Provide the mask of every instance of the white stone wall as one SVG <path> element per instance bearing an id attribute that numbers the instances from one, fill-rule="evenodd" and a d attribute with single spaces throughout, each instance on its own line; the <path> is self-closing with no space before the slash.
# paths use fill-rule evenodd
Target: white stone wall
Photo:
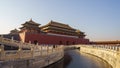
<path id="1" fill-rule="evenodd" d="M 120 68 L 120 50 L 118 49 L 120 49 L 117 45 L 116 47 L 114 46 L 115 47 L 111 46 L 106 45 L 108 46 L 100 45 L 101 46 L 97 45 L 96 46 L 94 45 L 95 46 L 91 45 L 77 45 L 77 47 L 80 47 L 80 52 L 83 52 L 91 54 L 99 57 L 103 59 L 109 63 L 113 68 Z"/>

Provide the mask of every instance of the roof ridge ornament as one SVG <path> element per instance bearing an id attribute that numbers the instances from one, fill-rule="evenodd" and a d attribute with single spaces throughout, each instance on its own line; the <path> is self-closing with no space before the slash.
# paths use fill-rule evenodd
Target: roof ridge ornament
<path id="1" fill-rule="evenodd" d="M 53 22 L 53 20 L 50 21 Z"/>
<path id="2" fill-rule="evenodd" d="M 31 21 L 33 21 L 31 17 L 30 20 Z"/>

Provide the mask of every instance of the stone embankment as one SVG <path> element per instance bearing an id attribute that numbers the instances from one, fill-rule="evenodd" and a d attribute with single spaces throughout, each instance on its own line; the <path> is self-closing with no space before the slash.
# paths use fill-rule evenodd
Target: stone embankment
<path id="1" fill-rule="evenodd" d="M 120 68 L 120 49 L 119 45 L 76 45 L 76 47 L 80 47 L 80 52 L 82 52 L 94 55 L 104 60 L 108 63 L 114 68 Z"/>

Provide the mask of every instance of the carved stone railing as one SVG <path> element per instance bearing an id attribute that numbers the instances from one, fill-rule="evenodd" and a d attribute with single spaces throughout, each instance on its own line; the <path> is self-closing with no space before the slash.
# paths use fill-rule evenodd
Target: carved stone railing
<path id="1" fill-rule="evenodd" d="M 76 47 L 80 47 L 80 52 L 82 52 L 94 55 L 101 58 L 106 61 L 114 68 L 120 68 L 120 45 L 119 44 L 117 45 L 76 45 Z"/>
<path id="2" fill-rule="evenodd" d="M 52 47 L 54 46 L 35 46 L 30 48 L 32 49 L 28 50 L 23 50 L 20 48 L 17 50 L 4 50 L 4 45 L 1 45 L 0 48 L 0 60 L 4 60 L 2 61 L 9 60 L 22 59 L 24 59 L 33 58 L 37 56 L 42 56 L 40 57 L 44 56 L 48 56 L 48 55 L 63 51 L 63 46 L 59 46 L 55 48 Z"/>
<path id="3" fill-rule="evenodd" d="M 14 39 L 3 38 L 1 35 L 0 39 L 0 43 L 3 44 L 16 47 L 17 47 L 30 48 L 30 45 L 32 44 L 26 43 L 22 43 L 24 42 L 13 40 Z"/>
<path id="4" fill-rule="evenodd" d="M 64 49 L 62 45 L 57 45 L 59 46 L 55 45 L 53 46 L 43 45 L 45 46 L 41 45 L 36 44 L 38 45 L 36 45 L 28 43 L 23 43 L 19 41 L 16 41 L 12 39 L 8 39 L 6 38 L 0 37 L 0 45 L 1 43 L 0 48 L 0 61 L 14 61 L 25 60 L 23 59 L 27 60 L 32 61 L 28 63 L 31 64 L 35 64 L 39 61 L 41 64 L 40 68 L 41 67 L 43 67 L 53 63 L 57 61 L 62 58 L 63 58 L 64 54 Z M 8 45 L 16 47 L 20 48 L 17 50 L 4 50 L 4 45 Z M 21 48 L 29 48 L 29 50 L 24 50 Z M 27 62 L 26 65 L 28 64 Z M 51 59 L 52 58 L 54 59 Z M 33 59 L 35 60 L 32 60 Z"/>

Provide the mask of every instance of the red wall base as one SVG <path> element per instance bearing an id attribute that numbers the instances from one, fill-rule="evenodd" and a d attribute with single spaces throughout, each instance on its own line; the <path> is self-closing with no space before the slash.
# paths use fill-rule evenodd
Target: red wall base
<path id="1" fill-rule="evenodd" d="M 60 36 L 50 35 L 38 33 L 26 33 L 25 36 L 25 42 L 27 42 L 31 41 L 31 43 L 37 44 L 35 43 L 42 44 L 48 44 L 61 45 L 68 45 L 81 44 L 88 44 L 89 42 L 89 40 L 88 39 L 80 38 L 78 38 L 66 37 Z"/>

